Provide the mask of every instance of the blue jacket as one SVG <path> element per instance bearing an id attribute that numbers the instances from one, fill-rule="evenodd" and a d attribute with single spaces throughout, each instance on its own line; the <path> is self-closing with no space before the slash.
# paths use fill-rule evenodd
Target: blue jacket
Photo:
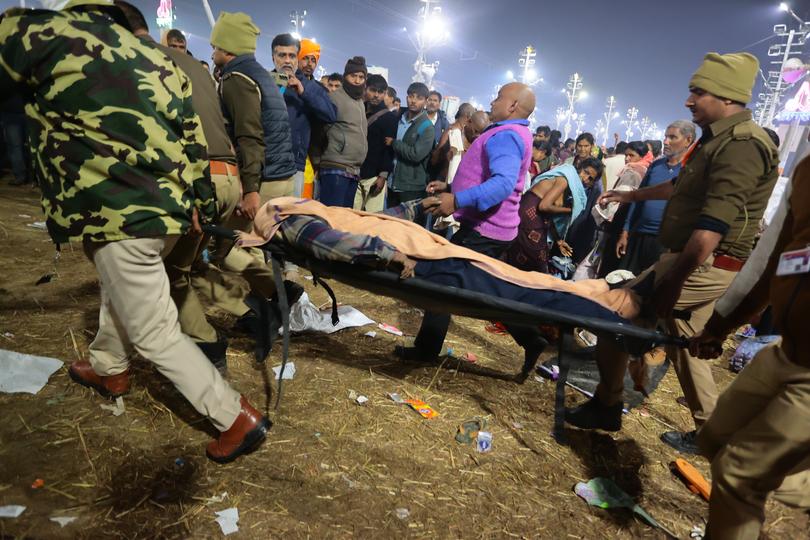
<path id="1" fill-rule="evenodd" d="M 434 126 L 435 132 L 435 143 L 433 144 L 438 144 L 440 140 L 442 135 L 449 127 L 450 123 L 446 115 L 445 111 L 441 110 L 437 110 L 437 115 L 436 122 Z"/>
<path id="2" fill-rule="evenodd" d="M 262 176 L 262 180 L 275 180 L 287 178 L 295 174 L 295 162 L 293 156 L 290 125 L 284 101 L 274 81 L 267 70 L 256 60 L 254 54 L 245 54 L 237 57 L 226 64 L 222 71 L 222 79 L 236 72 L 242 74 L 254 82 L 257 86 L 261 95 L 261 121 L 263 129 L 265 160 Z M 233 140 L 232 128 L 229 123 L 230 135 Z M 223 113 L 227 116 L 227 110 Z"/>
<path id="3" fill-rule="evenodd" d="M 304 171 L 310 143 L 312 123 L 316 121 L 322 124 L 333 124 L 337 118 L 337 111 L 334 103 L 330 100 L 328 90 L 317 81 L 307 79 L 300 70 L 295 75 L 301 82 L 305 91 L 299 96 L 295 90 L 286 89 L 283 93 L 287 108 L 292 135 L 292 143 L 296 169 L 300 171 Z"/>

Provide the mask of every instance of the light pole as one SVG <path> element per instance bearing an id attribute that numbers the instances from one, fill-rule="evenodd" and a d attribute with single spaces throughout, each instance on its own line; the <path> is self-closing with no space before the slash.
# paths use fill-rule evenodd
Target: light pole
<path id="1" fill-rule="evenodd" d="M 604 132 L 603 145 L 606 146 L 609 134 L 610 124 L 612 120 L 619 116 L 615 111 L 616 105 L 616 100 L 614 96 L 610 96 L 607 101 L 606 105 L 608 110 L 604 114 Z"/>
<path id="2" fill-rule="evenodd" d="M 296 10 L 290 12 L 290 22 L 294 29 L 292 33 L 293 37 L 300 40 L 302 36 L 303 30 L 305 26 L 305 19 L 307 15 L 307 10 L 305 9 L 300 12 Z"/>
<path id="3" fill-rule="evenodd" d="M 640 135 L 640 140 L 646 140 L 649 132 L 651 128 L 651 121 L 648 116 L 644 116 L 639 123 Z"/>
<path id="4" fill-rule="evenodd" d="M 604 138 L 603 146 L 606 146 L 606 134 L 607 132 L 604 120 L 600 117 L 596 122 L 594 128 L 594 134 L 597 140 Z"/>
<path id="5" fill-rule="evenodd" d="M 203 7 L 210 24 L 212 28 L 212 30 L 215 24 L 215 20 L 210 6 L 208 0 L 202 0 Z"/>
<path id="6" fill-rule="evenodd" d="M 788 13 L 797 21 L 798 21 L 800 25 L 804 25 L 805 21 L 801 18 L 790 8 L 789 4 L 785 2 L 781 2 L 779 5 L 780 10 Z"/>
<path id="7" fill-rule="evenodd" d="M 421 82 L 432 88 L 432 81 L 439 67 L 438 61 L 428 63 L 426 55 L 429 50 L 445 43 L 449 37 L 442 16 L 442 10 L 439 5 L 439 0 L 419 0 L 423 5 L 419 11 L 419 28 L 415 33 L 415 38 L 409 35 L 412 43 L 417 52 L 417 58 L 414 64 L 414 71 L 413 82 Z"/>
<path id="8" fill-rule="evenodd" d="M 661 140 L 660 134 L 660 130 L 659 130 L 656 122 L 652 122 L 651 127 L 650 125 L 649 136 L 650 138 L 656 140 Z"/>
<path id="9" fill-rule="evenodd" d="M 521 78 L 521 82 L 529 86 L 533 86 L 543 81 L 538 77 L 536 71 L 532 66 L 535 66 L 537 51 L 532 45 L 527 45 L 520 54 L 518 63 L 522 70 Z"/>
<path id="10" fill-rule="evenodd" d="M 576 128 L 576 133 L 582 133 L 585 125 L 585 121 L 586 115 L 585 113 L 576 113 L 572 116 L 574 116 L 574 120 Z"/>
<path id="11" fill-rule="evenodd" d="M 633 129 L 636 124 L 637 126 L 637 121 L 639 110 L 635 107 L 630 107 L 627 112 L 626 119 L 624 122 L 627 128 L 625 133 L 626 137 L 625 141 L 629 142 L 631 137 L 634 133 Z"/>
<path id="12" fill-rule="evenodd" d="M 559 107 L 556 109 L 555 118 L 556 122 L 555 129 L 559 130 L 561 122 L 566 119 L 567 115 L 567 109 L 563 107 Z"/>
<path id="13" fill-rule="evenodd" d="M 571 121 L 575 112 L 575 103 L 585 95 L 581 89 L 583 84 L 581 76 L 577 73 L 574 73 L 567 84 L 567 89 L 563 90 L 568 100 L 568 108 L 566 118 L 566 123 L 564 127 L 564 139 L 567 139 L 571 130 Z"/>
<path id="14" fill-rule="evenodd" d="M 757 115 L 757 122 L 763 127 L 773 127 L 773 121 L 780 107 L 785 87 L 782 75 L 788 61 L 792 58 L 801 57 L 802 49 L 810 33 L 810 22 L 802 20 L 790 7 L 787 3 L 783 2 L 779 5 L 780 10 L 790 14 L 799 24 L 798 29 L 788 29 L 786 24 L 778 24 L 773 27 L 773 32 L 777 37 L 782 38 L 781 42 L 771 46 L 768 51 L 768 56 L 774 59 L 768 63 L 771 67 L 768 71 L 767 78 L 763 76 L 766 92 L 759 94 L 759 102 L 756 107 Z"/>

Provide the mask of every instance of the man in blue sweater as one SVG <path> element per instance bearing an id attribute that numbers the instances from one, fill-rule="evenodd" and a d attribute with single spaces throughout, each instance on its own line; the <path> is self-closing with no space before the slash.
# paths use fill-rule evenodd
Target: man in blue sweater
<path id="1" fill-rule="evenodd" d="M 631 205 L 623 231 L 616 245 L 616 256 L 621 259 L 620 268 L 628 270 L 637 275 L 657 261 L 664 249 L 657 239 L 663 214 L 667 200 L 639 200 Z M 679 120 L 670 124 L 665 133 L 664 156 L 652 163 L 639 187 L 640 190 L 671 181 L 676 177 L 680 171 L 683 155 L 696 139 L 696 127 L 691 121 Z"/>
<path id="2" fill-rule="evenodd" d="M 337 119 L 336 105 L 329 99 L 329 93 L 321 84 L 307 77 L 299 68 L 300 41 L 289 34 L 280 34 L 273 39 L 271 47 L 275 68 L 274 72 L 287 77 L 286 87 L 281 88 L 287 106 L 292 137 L 293 151 L 295 159 L 296 173 L 293 178 L 293 193 L 297 198 L 302 196 L 307 153 L 309 149 L 313 122 L 332 125 Z"/>

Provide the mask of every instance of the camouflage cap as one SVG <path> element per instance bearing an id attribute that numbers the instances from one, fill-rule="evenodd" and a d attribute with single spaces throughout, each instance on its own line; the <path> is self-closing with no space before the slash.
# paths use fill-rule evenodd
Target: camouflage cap
<path id="1" fill-rule="evenodd" d="M 113 0 L 40 0 L 40 2 L 45 9 L 57 11 L 66 9 L 70 9 L 78 6 L 87 5 L 92 5 L 113 6 Z"/>

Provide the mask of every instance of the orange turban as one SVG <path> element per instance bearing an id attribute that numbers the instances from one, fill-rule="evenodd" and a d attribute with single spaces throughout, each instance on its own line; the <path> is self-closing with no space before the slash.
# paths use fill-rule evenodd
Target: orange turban
<path id="1" fill-rule="evenodd" d="M 321 49 L 320 45 L 311 39 L 304 38 L 300 40 L 300 51 L 298 55 L 299 60 L 301 60 L 307 56 L 314 55 L 319 62 Z"/>

